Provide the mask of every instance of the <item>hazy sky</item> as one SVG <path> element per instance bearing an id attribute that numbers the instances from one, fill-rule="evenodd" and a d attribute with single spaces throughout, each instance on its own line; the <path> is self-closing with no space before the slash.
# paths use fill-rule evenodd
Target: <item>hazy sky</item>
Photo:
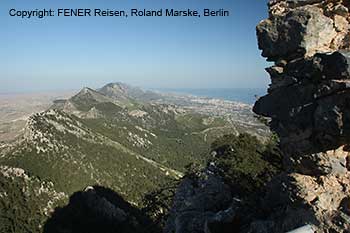
<path id="1" fill-rule="evenodd" d="M 165 88 L 256 87 L 266 87 L 269 80 L 263 68 L 268 65 L 261 56 L 256 43 L 255 26 L 259 21 L 267 17 L 267 0 L 0 0 L 0 92 L 16 92 L 46 90 L 75 89 L 85 86 L 97 87 L 110 82 L 119 81 L 143 87 Z M 203 8 L 219 9 L 223 8 L 231 11 L 230 17 L 193 18 L 151 17 L 130 17 L 126 18 L 112 17 L 51 17 L 43 19 L 24 19 L 9 16 L 8 11 L 13 8 L 20 10 L 32 10 L 46 8 L 95 8 L 128 10 L 132 8 L 147 9 L 173 8 L 180 9 L 198 9 L 201 13 Z"/>

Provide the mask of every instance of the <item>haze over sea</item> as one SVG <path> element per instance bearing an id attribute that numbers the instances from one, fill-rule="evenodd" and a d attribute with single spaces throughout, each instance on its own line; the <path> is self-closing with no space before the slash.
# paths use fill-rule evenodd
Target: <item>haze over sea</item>
<path id="1" fill-rule="evenodd" d="M 164 92 L 184 94 L 189 94 L 202 97 L 215 98 L 220 99 L 240 102 L 250 104 L 254 104 L 257 97 L 260 97 L 266 94 L 266 88 L 212 88 L 200 89 L 182 88 L 178 89 L 166 88 L 157 89 L 156 90 Z"/>

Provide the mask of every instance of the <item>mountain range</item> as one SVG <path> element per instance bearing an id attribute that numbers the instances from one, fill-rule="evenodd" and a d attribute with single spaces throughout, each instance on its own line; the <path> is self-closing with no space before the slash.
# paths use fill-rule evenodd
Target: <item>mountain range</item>
<path id="1" fill-rule="evenodd" d="M 163 185 L 182 177 L 188 164 L 197 163 L 204 167 L 210 153 L 210 145 L 217 137 L 227 134 L 237 134 L 241 132 L 250 132 L 263 140 L 270 134 L 267 128 L 255 118 L 248 105 L 228 101 L 179 95 L 173 95 L 143 90 L 121 83 L 112 83 L 95 90 L 85 87 L 80 92 L 68 99 L 55 100 L 51 107 L 28 118 L 22 134 L 11 142 L 1 145 L 0 158 L 0 208 L 5 212 L 0 217 L 0 231 L 4 232 L 16 226 L 15 232 L 26 232 L 18 226 L 26 226 L 30 232 L 38 232 L 53 209 L 67 202 L 70 195 L 89 186 L 96 185 L 110 188 L 134 206 L 141 206 L 144 195 Z M 27 220 L 30 214 L 33 220 Z"/>

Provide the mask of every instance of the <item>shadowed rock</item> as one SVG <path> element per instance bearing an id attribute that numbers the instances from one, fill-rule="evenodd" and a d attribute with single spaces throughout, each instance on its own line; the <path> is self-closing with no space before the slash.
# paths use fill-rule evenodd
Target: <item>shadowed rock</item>
<path id="1" fill-rule="evenodd" d="M 164 232 L 169 233 L 176 231 L 176 233 L 185 233 L 189 232 L 194 233 L 200 233 L 211 232 L 210 230 L 216 229 L 216 232 L 232 232 L 232 228 L 229 228 L 236 214 L 236 209 L 232 202 L 231 192 L 228 186 L 224 184 L 220 178 L 210 174 L 196 180 L 190 178 L 186 178 L 182 181 L 177 190 L 174 199 L 174 204 L 169 215 L 164 231 Z"/>
<path id="2" fill-rule="evenodd" d="M 151 221 L 143 215 L 141 211 L 131 205 L 115 192 L 110 189 L 99 186 L 87 187 L 84 191 L 77 192 L 72 195 L 67 206 L 60 208 L 56 208 L 50 219 L 46 223 L 44 227 L 44 233 L 97 233 L 101 232 L 106 233 L 132 233 L 155 232 L 159 232 L 159 229 L 153 226 Z"/>

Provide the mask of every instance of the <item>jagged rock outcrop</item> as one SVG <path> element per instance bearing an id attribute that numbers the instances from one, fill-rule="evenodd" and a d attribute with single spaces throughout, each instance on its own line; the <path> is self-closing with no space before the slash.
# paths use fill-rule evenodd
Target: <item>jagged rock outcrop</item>
<path id="1" fill-rule="evenodd" d="M 227 232 L 223 230 L 225 224 L 230 223 L 233 219 L 236 213 L 236 207 L 229 188 L 222 180 L 219 176 L 217 176 L 208 169 L 206 171 L 202 172 L 198 178 L 188 177 L 183 180 L 177 189 L 174 199 L 174 204 L 169 214 L 164 231 L 166 233 L 170 233 L 174 232 L 179 233 L 205 233 L 212 232 L 212 229 L 219 227 L 222 233 Z"/>
<path id="2" fill-rule="evenodd" d="M 280 137 L 282 149 L 285 155 L 284 163 L 286 171 L 279 179 L 272 182 L 273 187 L 264 202 L 270 208 L 275 208 L 277 201 L 280 205 L 279 210 L 269 217 L 277 227 L 274 231 L 279 232 L 308 223 L 314 224 L 319 232 L 350 232 L 349 204 L 350 190 L 350 158 L 348 150 L 350 139 L 350 33 L 350 2 L 339 0 L 278 0 L 269 2 L 269 18 L 261 22 L 257 27 L 257 35 L 262 55 L 276 64 L 266 70 L 271 75 L 271 84 L 268 90 L 268 94 L 257 101 L 253 110 L 258 114 L 271 118 L 271 127 Z M 303 212 L 303 219 L 297 220 L 299 211 Z"/>

